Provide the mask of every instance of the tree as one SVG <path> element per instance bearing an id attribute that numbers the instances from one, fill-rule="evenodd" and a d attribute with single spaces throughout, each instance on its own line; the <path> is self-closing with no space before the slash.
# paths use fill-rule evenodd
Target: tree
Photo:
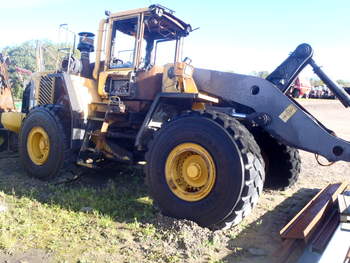
<path id="1" fill-rule="evenodd" d="M 340 79 L 336 81 L 340 86 L 345 87 L 350 87 L 350 82 L 345 80 Z"/>
<path id="2" fill-rule="evenodd" d="M 13 96 L 18 99 L 21 95 L 23 90 L 23 82 L 20 77 L 16 72 L 16 66 L 19 67 L 24 68 L 31 71 L 35 71 L 35 49 L 32 42 L 29 41 L 17 46 L 3 48 L 5 49 L 1 52 L 10 58 L 11 63 L 9 66 L 9 75 L 11 83 Z"/>
<path id="3" fill-rule="evenodd" d="M 25 84 L 30 80 L 30 76 L 23 75 L 19 75 L 16 70 L 16 67 L 22 68 L 33 72 L 37 71 L 36 58 L 36 53 L 37 41 L 33 40 L 32 41 L 28 41 L 16 46 L 8 46 L 3 49 L 2 53 L 10 58 L 11 62 L 9 69 L 9 75 L 11 82 L 13 96 L 18 99 L 21 98 Z M 45 70 L 54 70 L 56 65 L 56 61 L 58 52 L 58 48 L 63 46 L 62 44 L 58 45 L 46 40 L 39 41 L 43 49 L 43 59 L 45 63 Z M 62 57 L 61 53 L 58 57 Z"/>
<path id="4" fill-rule="evenodd" d="M 325 86 L 324 82 L 318 78 L 313 78 L 309 80 L 311 81 L 310 82 L 312 87 Z"/>

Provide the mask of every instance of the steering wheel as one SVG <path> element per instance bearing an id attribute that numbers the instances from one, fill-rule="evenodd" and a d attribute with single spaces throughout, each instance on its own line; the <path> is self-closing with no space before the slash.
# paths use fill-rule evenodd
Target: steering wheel
<path id="1" fill-rule="evenodd" d="M 112 63 L 117 65 L 120 64 L 124 64 L 123 60 L 122 60 L 118 58 L 113 58 L 112 61 Z"/>

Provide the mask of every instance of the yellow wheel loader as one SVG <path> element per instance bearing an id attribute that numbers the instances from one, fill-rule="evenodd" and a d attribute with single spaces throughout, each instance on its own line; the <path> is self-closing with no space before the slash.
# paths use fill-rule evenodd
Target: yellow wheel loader
<path id="1" fill-rule="evenodd" d="M 194 68 L 189 58 L 181 58 L 183 39 L 191 33 L 192 27 L 175 16 L 173 11 L 158 4 L 145 8 L 115 13 L 106 12 L 106 17 L 99 23 L 96 52 L 94 45 L 94 34 L 87 32 L 80 33 L 77 48 L 82 56 L 80 60 L 75 59 L 70 51 L 55 72 L 36 72 L 24 92 L 22 112 L 2 112 L 0 121 L 4 127 L 19 134 L 19 155 L 27 174 L 43 179 L 49 179 L 76 165 L 92 168 L 101 168 L 108 162 L 113 161 L 134 165 L 141 162 L 146 164 L 146 182 L 152 197 L 164 215 L 192 220 L 203 226 L 215 229 L 227 227 L 238 223 L 249 214 L 261 195 L 264 184 L 276 187 L 286 187 L 296 181 L 300 171 L 300 158 L 297 148 L 321 155 L 331 161 L 345 160 L 350 162 L 350 144 L 337 137 L 287 94 L 292 83 L 302 69 L 309 64 L 347 108 L 350 104 L 350 98 L 344 91 L 333 83 L 316 64 L 312 58 L 313 50 L 308 44 L 300 44 L 279 67 L 265 79 L 251 76 Z M 160 52 L 165 47 L 171 58 L 168 64 L 160 65 L 165 53 Z M 89 55 L 95 51 L 95 60 L 91 64 Z"/>

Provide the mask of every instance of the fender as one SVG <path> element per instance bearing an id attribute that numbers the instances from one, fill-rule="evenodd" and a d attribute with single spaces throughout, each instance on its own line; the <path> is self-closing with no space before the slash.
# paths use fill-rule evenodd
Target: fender
<path id="1" fill-rule="evenodd" d="M 198 102 L 207 102 L 218 103 L 219 100 L 215 97 L 212 97 L 204 94 L 198 93 L 178 93 L 162 92 L 157 95 L 152 104 L 137 134 L 135 142 L 135 146 L 139 151 L 144 150 L 145 146 L 147 145 L 148 139 L 147 133 L 153 129 L 160 128 L 164 121 L 164 114 L 156 114 L 162 112 L 166 112 L 167 109 L 164 109 L 164 105 L 166 107 L 170 105 L 176 105 L 177 114 L 182 111 L 192 109 L 193 103 Z"/>

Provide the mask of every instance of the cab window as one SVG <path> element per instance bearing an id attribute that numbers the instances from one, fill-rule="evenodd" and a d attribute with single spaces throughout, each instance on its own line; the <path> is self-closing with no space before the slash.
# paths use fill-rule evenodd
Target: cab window
<path id="1" fill-rule="evenodd" d="M 138 17 L 134 17 L 122 20 L 118 20 L 113 23 L 112 40 L 110 68 L 133 68 L 135 64 L 135 53 L 136 41 L 138 22 Z"/>

